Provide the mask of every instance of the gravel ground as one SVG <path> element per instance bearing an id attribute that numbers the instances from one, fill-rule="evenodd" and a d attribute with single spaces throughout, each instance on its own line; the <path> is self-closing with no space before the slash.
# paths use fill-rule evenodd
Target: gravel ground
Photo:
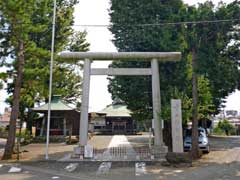
<path id="1" fill-rule="evenodd" d="M 213 136 L 209 138 L 210 142 L 210 148 L 211 152 L 208 154 L 206 154 L 197 162 L 202 163 L 217 163 L 219 164 L 236 162 L 240 162 L 240 136 L 221 137 L 215 136 Z"/>
<path id="2" fill-rule="evenodd" d="M 112 138 L 112 136 L 110 135 L 106 136 L 108 135 L 96 135 L 89 141 L 89 145 L 90 144 L 94 146 L 94 148 L 99 149 L 103 149 L 107 148 Z"/>
<path id="3" fill-rule="evenodd" d="M 24 146 L 21 147 L 22 154 L 21 152 L 20 156 L 20 160 L 23 161 L 36 161 L 40 160 L 40 161 L 45 159 L 46 145 L 42 143 L 43 144 L 38 143 L 40 144 L 35 143 L 37 144 L 31 144 Z M 59 160 L 59 159 L 64 157 L 65 155 L 73 152 L 73 148 L 78 145 L 67 145 L 64 143 L 50 143 L 49 146 L 49 159 L 52 160 Z M 112 136 L 93 136 L 89 142 L 89 144 L 93 145 L 95 149 L 102 149 L 106 148 L 111 140 Z M 3 153 L 4 152 L 0 150 L 0 158 Z M 15 157 L 12 159 L 16 159 L 16 155 L 12 156 Z"/>
<path id="4" fill-rule="evenodd" d="M 145 147 L 149 147 L 149 134 L 147 133 L 143 133 L 140 135 L 128 135 L 127 138 L 129 142 L 130 142 L 133 147 L 134 148 Z"/>

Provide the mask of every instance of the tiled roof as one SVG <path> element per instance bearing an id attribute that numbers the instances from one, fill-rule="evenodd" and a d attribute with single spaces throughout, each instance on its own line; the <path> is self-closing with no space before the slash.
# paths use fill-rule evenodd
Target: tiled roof
<path id="1" fill-rule="evenodd" d="M 61 97 L 56 95 L 54 96 L 53 97 L 51 103 L 51 111 L 71 111 L 76 109 L 72 107 L 71 107 L 64 102 L 59 98 Z M 42 106 L 33 108 L 32 110 L 35 111 L 39 112 L 48 111 L 48 103 L 43 105 Z"/>
<path id="2" fill-rule="evenodd" d="M 106 117 L 131 117 L 131 111 L 127 109 L 127 106 L 122 104 L 111 104 L 113 105 L 108 105 L 106 108 L 101 111 L 100 111 L 96 113 L 101 113 L 106 114 Z"/>

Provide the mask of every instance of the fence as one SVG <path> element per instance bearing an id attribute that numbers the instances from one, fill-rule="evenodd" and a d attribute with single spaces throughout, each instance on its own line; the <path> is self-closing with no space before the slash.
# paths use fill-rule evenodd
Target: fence
<path id="1" fill-rule="evenodd" d="M 145 160 L 143 161 L 152 160 L 156 160 L 163 159 L 166 154 L 161 152 L 158 152 L 153 149 L 151 149 L 148 147 L 134 147 L 134 148 L 126 146 L 120 146 L 116 147 L 112 147 L 106 148 L 101 149 L 93 148 L 93 157 L 89 159 L 94 160 L 113 161 L 130 161 Z M 81 149 L 81 152 L 83 152 L 83 149 Z M 80 156 L 75 156 L 75 158 L 78 157 Z"/>

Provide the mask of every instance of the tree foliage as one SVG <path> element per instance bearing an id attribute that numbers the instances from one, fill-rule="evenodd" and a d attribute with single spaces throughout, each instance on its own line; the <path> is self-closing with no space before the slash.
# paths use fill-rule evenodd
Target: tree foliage
<path id="1" fill-rule="evenodd" d="M 7 77 L 13 79 L 13 83 L 8 84 L 8 93 L 11 95 L 8 101 L 12 106 L 12 112 L 10 122 L 10 127 L 11 141 L 8 140 L 5 152 L 4 158 L 10 158 L 12 153 L 15 140 L 16 119 L 19 117 L 24 120 L 26 109 L 33 107 L 35 102 L 47 101 L 46 100 L 48 96 L 49 66 L 50 57 L 53 5 L 52 1 L 44 0 L 35 1 L 15 0 L 3 1 L 5 0 L 0 0 L 0 42 L 1 40 L 0 51 L 1 65 L 11 67 Z M 77 0 L 57 0 L 56 26 L 55 45 L 55 53 L 67 49 L 76 49 L 80 51 L 84 51 L 88 50 L 89 44 L 85 42 L 86 32 L 77 32 L 77 37 L 74 33 L 71 27 L 73 23 L 73 16 L 74 6 L 77 2 Z M 77 64 L 78 65 L 63 64 L 56 61 L 54 65 L 54 74 L 53 93 L 59 93 L 65 98 L 72 101 L 79 101 L 76 97 L 80 96 L 81 92 L 80 86 L 81 78 L 75 69 L 76 67 L 81 68 L 81 65 Z M 78 38 L 73 41 L 72 38 Z"/>
<path id="2" fill-rule="evenodd" d="M 211 23 L 207 21 L 214 21 L 228 19 L 236 19 L 240 17 L 239 1 L 235 1 L 228 5 L 222 3 L 215 7 L 212 2 L 208 1 L 197 6 L 191 6 L 185 5 L 180 1 L 172 0 L 164 1 L 160 1 L 134 0 L 124 0 L 120 2 L 116 0 L 112 0 L 111 9 L 110 13 L 112 25 L 110 29 L 114 36 L 114 43 L 119 51 L 139 51 L 143 52 L 148 51 L 178 51 L 182 52 L 182 60 L 178 63 L 168 63 L 160 64 L 160 74 L 162 113 L 162 118 L 166 119 L 170 119 L 170 98 L 181 98 L 183 103 L 183 112 L 184 122 L 195 118 L 194 128 L 197 132 L 197 120 L 204 117 L 206 118 L 209 113 L 217 113 L 222 103 L 222 99 L 239 87 L 239 21 L 234 20 L 230 21 Z M 111 77 L 110 80 L 109 90 L 113 97 L 117 97 L 124 101 L 132 111 L 135 118 L 143 121 L 151 118 L 152 111 L 151 92 L 151 80 L 147 77 Z M 130 62 L 113 62 L 111 66 L 116 67 L 149 67 L 150 64 L 143 62 L 132 61 Z M 184 22 L 202 22 L 200 23 L 189 23 L 163 24 L 171 22 Z M 198 146 L 197 141 L 197 137 L 193 142 Z"/>
<path id="3" fill-rule="evenodd" d="M 238 2 L 236 1 L 228 5 L 224 4 L 220 4 L 215 10 L 213 5 L 210 1 L 200 5 L 197 7 L 184 5 L 181 1 L 153 1 L 150 3 L 146 1 L 131 1 L 125 0 L 120 2 L 112 0 L 110 13 L 112 25 L 110 29 L 114 36 L 113 42 L 117 47 L 119 51 L 181 51 L 183 55 L 182 61 L 176 64 L 170 63 L 160 64 L 161 91 L 162 103 L 163 107 L 169 106 L 169 101 L 176 89 L 191 99 L 191 76 L 192 72 L 191 61 L 191 48 L 196 46 L 197 54 L 197 72 L 200 77 L 201 85 L 199 91 L 203 91 L 200 96 L 200 108 L 206 111 L 201 116 L 207 112 L 217 113 L 223 99 L 238 86 L 239 71 L 238 70 L 238 56 L 239 50 L 236 46 L 240 42 L 235 40 L 239 39 L 236 22 L 212 23 L 204 23 L 184 25 L 163 25 L 159 26 L 143 25 L 141 24 L 151 24 L 168 22 L 216 20 L 223 19 L 235 19 L 239 16 Z M 139 118 L 148 119 L 151 108 L 151 79 L 147 77 L 111 77 L 110 82 L 109 89 L 114 99 L 115 95 L 124 101 L 134 113 L 138 110 L 147 115 L 140 114 Z M 149 67 L 150 64 L 143 62 L 136 62 L 113 62 L 112 67 Z M 232 39 L 235 39 L 234 44 L 228 45 Z M 190 119 L 191 115 L 187 117 Z"/>
<path id="4" fill-rule="evenodd" d="M 37 8 L 32 0 L 27 3 L 22 1 L 17 1 L 11 0 L 9 1 L 0 1 L 1 23 L 2 27 L 6 27 L 7 29 L 6 31 L 4 30 L 1 31 L 1 39 L 2 43 L 1 50 L 1 58 L 4 64 L 4 59 L 2 59 L 2 56 L 6 56 L 10 55 L 13 58 L 15 58 L 13 65 L 16 71 L 14 79 L 14 84 L 13 99 L 11 116 L 10 117 L 9 134 L 3 157 L 3 159 L 7 159 L 11 158 L 15 141 L 16 127 L 16 121 L 18 117 L 19 113 L 19 106 L 21 86 L 22 81 L 23 77 L 23 69 L 26 57 L 24 53 L 32 53 L 34 45 L 29 39 L 28 34 L 29 32 L 34 31 L 34 27 L 30 25 L 31 21 L 31 16 L 33 16 L 34 8 Z M 26 10 L 29 13 L 25 13 Z M 32 6 L 31 8 L 30 3 Z"/>
<path id="5" fill-rule="evenodd" d="M 224 132 L 227 136 L 231 133 L 230 132 L 235 130 L 235 128 L 229 121 L 225 119 L 225 120 L 219 122 L 217 126 L 217 128 L 218 128 Z"/>
<path id="6" fill-rule="evenodd" d="M 112 0 L 111 12 L 110 13 L 112 25 L 110 29 L 114 36 L 114 43 L 119 51 L 138 51 L 142 52 L 149 51 L 180 51 L 184 46 L 183 36 L 180 34 L 182 27 L 172 28 L 168 26 L 141 26 L 141 24 L 147 24 L 174 21 L 181 21 L 179 19 L 183 5 L 182 1 L 170 0 L 163 3 L 155 0 L 150 3 L 146 0 L 138 1 L 135 0 L 131 1 L 125 0 L 121 2 L 114 0 Z M 144 121 L 145 120 L 152 120 L 152 101 L 151 78 L 146 76 L 147 77 L 115 77 L 110 79 L 109 91 L 112 93 L 113 98 L 116 96 L 125 102 L 132 111 L 136 119 Z M 186 82 L 183 69 L 186 68 L 181 61 L 179 64 L 170 63 L 160 64 L 161 80 L 161 84 L 165 84 L 161 86 L 162 100 L 164 102 L 169 102 L 171 98 L 167 95 L 171 92 L 166 90 L 170 88 L 172 89 L 176 88 L 180 90 L 183 85 L 179 83 L 181 78 L 181 82 Z M 150 67 L 150 64 L 146 62 L 130 61 L 132 62 L 115 62 L 111 65 L 114 67 Z M 169 78 L 173 81 L 168 81 Z M 164 105 L 167 103 L 161 103 Z"/>
<path id="7" fill-rule="evenodd" d="M 235 90 L 239 84 L 238 77 L 239 79 L 238 61 L 238 57 L 239 50 L 235 44 L 239 44 L 239 33 L 236 29 L 237 22 L 233 21 L 231 22 L 211 23 L 207 23 L 191 24 L 186 27 L 184 31 L 185 35 L 185 39 L 189 49 L 196 46 L 197 54 L 197 70 L 196 70 L 199 75 L 203 75 L 209 80 L 210 86 L 210 90 L 213 97 L 215 112 L 217 113 L 223 101 L 222 99 Z M 240 14 L 239 7 L 239 2 L 236 1 L 228 5 L 224 4 L 220 4 L 215 11 L 214 6 L 211 2 L 207 2 L 196 7 L 188 7 L 185 17 L 186 21 L 210 21 L 226 19 L 234 19 L 238 18 Z M 230 57 L 229 53 L 233 54 Z"/>
<path id="8" fill-rule="evenodd" d="M 209 93 L 200 94 L 197 90 L 198 85 L 196 79 L 201 75 L 209 80 L 211 94 L 213 98 L 214 108 L 215 112 L 217 112 L 222 102 L 221 99 L 225 97 L 236 89 L 238 85 L 238 79 L 240 74 L 238 68 L 238 62 L 228 56 L 223 55 L 228 51 L 228 46 L 234 34 L 236 34 L 233 26 L 237 24 L 236 22 L 208 23 L 206 22 L 209 21 L 228 19 L 234 19 L 239 17 L 239 3 L 236 1 L 229 5 L 221 4 L 215 12 L 214 7 L 212 2 L 208 1 L 196 7 L 188 7 L 186 10 L 186 21 L 201 21 L 202 23 L 187 24 L 184 32 L 186 43 L 189 47 L 187 49 L 191 55 L 192 71 L 192 86 L 193 108 L 193 115 L 192 122 L 193 130 L 192 151 L 193 157 L 198 158 L 198 139 L 197 130 L 199 113 L 203 108 L 212 109 L 206 106 L 204 107 L 200 106 L 199 100 L 205 100 L 209 97 Z"/>

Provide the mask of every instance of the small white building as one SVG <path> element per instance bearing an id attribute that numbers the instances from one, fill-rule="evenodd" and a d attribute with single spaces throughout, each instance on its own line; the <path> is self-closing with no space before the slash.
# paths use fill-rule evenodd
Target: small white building
<path id="1" fill-rule="evenodd" d="M 240 126 L 240 117 L 237 110 L 224 110 L 226 111 L 221 111 L 220 114 L 213 118 L 213 127 L 216 127 L 220 121 L 227 120 L 228 120 L 230 124 L 231 124 L 237 128 L 239 128 Z"/>

